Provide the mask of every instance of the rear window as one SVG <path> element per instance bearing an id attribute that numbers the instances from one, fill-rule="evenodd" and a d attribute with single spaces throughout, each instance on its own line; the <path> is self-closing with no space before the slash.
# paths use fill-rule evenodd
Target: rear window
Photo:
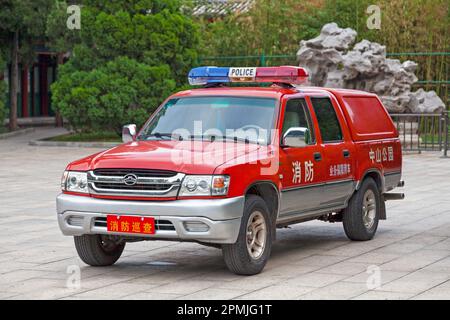
<path id="1" fill-rule="evenodd" d="M 383 135 L 390 136 L 395 132 L 395 128 L 389 115 L 376 97 L 367 97 L 343 96 L 343 101 L 352 126 L 352 135 L 355 140 L 363 140 L 383 137 Z"/>
<path id="2" fill-rule="evenodd" d="M 336 113 L 332 104 L 329 98 L 311 98 L 312 103 L 318 122 L 319 128 L 321 133 L 322 139 L 324 143 L 340 141 L 342 140 L 342 133 L 341 129 Z"/>

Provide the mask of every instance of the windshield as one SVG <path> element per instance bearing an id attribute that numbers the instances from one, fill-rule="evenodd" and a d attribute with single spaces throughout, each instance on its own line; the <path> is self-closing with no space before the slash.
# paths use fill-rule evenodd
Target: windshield
<path id="1" fill-rule="evenodd" d="M 271 98 L 237 97 L 206 96 L 204 97 L 191 97 L 172 99 L 165 104 L 143 130 L 138 138 L 140 140 L 167 140 L 171 139 L 182 140 L 190 140 L 197 139 L 214 141 L 219 140 L 229 140 L 249 143 L 268 144 L 270 140 L 270 132 L 273 127 L 277 100 Z"/>

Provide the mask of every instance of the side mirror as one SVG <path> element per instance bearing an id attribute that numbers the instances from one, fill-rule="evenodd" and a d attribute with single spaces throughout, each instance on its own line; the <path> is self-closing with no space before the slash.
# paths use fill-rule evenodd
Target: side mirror
<path id="1" fill-rule="evenodd" d="M 300 127 L 290 127 L 283 136 L 282 141 L 282 146 L 285 147 L 305 147 L 307 144 L 307 140 L 309 136 L 309 130 L 308 128 Z"/>
<path id="2" fill-rule="evenodd" d="M 137 128 L 135 124 L 131 124 L 123 126 L 122 133 L 122 140 L 124 143 L 134 141 L 136 140 L 137 132 Z"/>

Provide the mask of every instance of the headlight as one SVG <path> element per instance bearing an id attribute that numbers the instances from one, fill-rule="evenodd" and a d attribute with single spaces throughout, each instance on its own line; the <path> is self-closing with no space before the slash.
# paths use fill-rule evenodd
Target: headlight
<path id="1" fill-rule="evenodd" d="M 230 178 L 229 176 L 217 175 L 209 176 L 211 175 L 187 175 L 183 180 L 179 196 L 222 196 L 227 195 L 229 187 Z"/>
<path id="2" fill-rule="evenodd" d="M 85 172 L 65 171 L 62 177 L 61 185 L 61 189 L 64 191 L 84 193 L 88 193 L 87 180 L 87 173 Z"/>

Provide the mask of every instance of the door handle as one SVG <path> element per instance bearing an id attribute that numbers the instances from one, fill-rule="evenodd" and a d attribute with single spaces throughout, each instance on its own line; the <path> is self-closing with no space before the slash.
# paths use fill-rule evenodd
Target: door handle
<path id="1" fill-rule="evenodd" d="M 321 161 L 322 157 L 321 153 L 319 152 L 315 152 L 314 155 L 314 160 L 317 161 Z"/>
<path id="2" fill-rule="evenodd" d="M 344 158 L 349 158 L 350 156 L 350 151 L 345 149 L 344 151 L 343 149 L 343 154 Z"/>

